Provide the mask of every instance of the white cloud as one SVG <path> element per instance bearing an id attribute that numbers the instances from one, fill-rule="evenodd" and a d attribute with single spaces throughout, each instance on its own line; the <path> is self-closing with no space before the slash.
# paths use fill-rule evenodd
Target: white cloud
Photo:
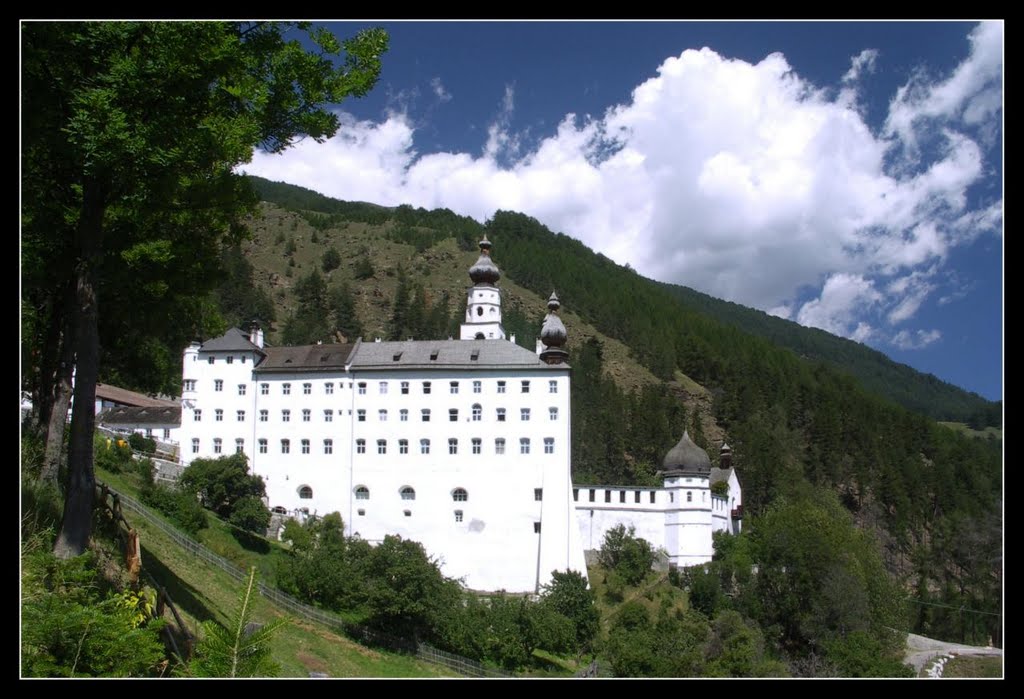
<path id="1" fill-rule="evenodd" d="M 449 102 L 452 98 L 451 93 L 446 89 L 441 80 L 440 77 L 435 77 L 430 80 L 430 85 L 439 102 Z"/>
<path id="2" fill-rule="evenodd" d="M 891 343 L 900 349 L 905 350 L 914 350 L 924 348 L 941 339 L 941 332 L 936 329 L 926 331 L 922 330 L 912 331 L 902 330 L 892 337 Z"/>
<path id="3" fill-rule="evenodd" d="M 1002 200 L 977 210 L 968 206 L 968 190 L 987 174 L 984 153 L 963 125 L 990 122 L 1001 104 L 1002 23 L 983 23 L 970 34 L 972 53 L 950 75 L 931 82 L 915 74 L 893 99 L 888 120 L 880 133 L 872 132 L 849 93 L 817 88 L 796 74 L 780 53 L 754 63 L 726 58 L 709 49 L 687 50 L 664 61 L 655 76 L 636 87 L 629 100 L 594 119 L 565 115 L 554 132 L 523 153 L 522 139 L 510 127 L 516 88 L 507 84 L 480 154 L 415 151 L 415 125 L 403 114 L 391 114 L 380 123 L 345 118 L 337 136 L 325 144 L 303 143 L 280 156 L 256 154 L 247 172 L 306 186 L 342 199 L 448 208 L 483 221 L 498 208 L 520 210 L 649 277 L 679 283 L 849 337 L 879 339 L 878 323 L 908 323 L 935 288 L 921 276 L 902 288 L 890 282 L 943 266 L 953 248 L 1002 225 Z M 841 83 L 846 91 L 864 85 L 882 58 L 869 48 L 855 57 Z M 917 166 L 890 158 L 895 146 L 913 148 L 920 128 L 937 144 Z"/>

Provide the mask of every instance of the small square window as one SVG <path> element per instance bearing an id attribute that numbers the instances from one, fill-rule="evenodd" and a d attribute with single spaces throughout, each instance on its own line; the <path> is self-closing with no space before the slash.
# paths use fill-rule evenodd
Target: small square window
<path id="1" fill-rule="evenodd" d="M 226 360 L 227 364 L 232 364 L 233 362 L 233 356 L 227 356 Z"/>
<path id="2" fill-rule="evenodd" d="M 202 413 L 201 409 L 195 409 L 193 414 L 194 416 L 194 421 L 196 422 L 200 422 Z"/>
<path id="3" fill-rule="evenodd" d="M 379 410 L 379 421 L 383 422 L 387 420 L 388 416 L 388 412 L 386 409 L 383 409 Z"/>
<path id="4" fill-rule="evenodd" d="M 235 440 L 236 453 L 240 454 L 244 452 L 244 439 L 239 438 Z"/>
<path id="5" fill-rule="evenodd" d="M 259 421 L 262 422 L 267 422 L 268 420 L 268 410 L 262 408 L 259 412 Z"/>
<path id="6" fill-rule="evenodd" d="M 534 491 L 534 497 L 535 501 L 542 501 L 542 488 L 535 488 Z"/>
<path id="7" fill-rule="evenodd" d="M 289 383 L 283 383 L 282 386 L 282 395 L 290 395 L 291 389 L 291 384 Z"/>
<path id="8" fill-rule="evenodd" d="M 365 395 L 366 393 L 366 384 L 365 382 L 361 382 L 359 383 L 358 384 L 358 391 L 357 391 L 359 395 Z"/>
<path id="9" fill-rule="evenodd" d="M 216 409 L 215 412 L 215 421 L 219 422 L 223 421 L 223 412 L 225 412 L 221 409 Z"/>
<path id="10" fill-rule="evenodd" d="M 430 409 L 421 409 L 421 418 L 423 422 L 430 422 Z"/>
<path id="11" fill-rule="evenodd" d="M 472 441 L 472 454 L 480 454 L 482 449 L 482 440 L 478 438 L 474 438 Z"/>
<path id="12" fill-rule="evenodd" d="M 430 439 L 420 439 L 421 454 L 430 454 Z"/>
<path id="13" fill-rule="evenodd" d="M 219 379 L 214 380 L 215 387 L 215 391 L 220 393 L 223 389 L 223 380 Z"/>
<path id="14" fill-rule="evenodd" d="M 595 489 L 590 489 L 589 492 L 589 502 L 595 502 Z"/>
<path id="15" fill-rule="evenodd" d="M 197 453 L 199 452 L 200 444 L 200 440 L 197 438 L 193 438 L 192 441 L 192 453 Z"/>
<path id="16" fill-rule="evenodd" d="M 549 393 L 558 393 L 558 385 L 556 380 L 549 380 Z"/>
<path id="17" fill-rule="evenodd" d="M 639 491 L 635 491 L 634 494 L 634 503 L 639 504 L 641 501 L 641 492 Z"/>
<path id="18" fill-rule="evenodd" d="M 403 513 L 405 517 L 411 517 L 411 510 L 404 510 Z"/>
<path id="19" fill-rule="evenodd" d="M 311 422 L 311 409 L 302 409 L 302 422 Z"/>
<path id="20" fill-rule="evenodd" d="M 403 381 L 400 385 L 400 390 L 401 394 L 408 394 L 409 392 L 409 382 L 407 381 Z"/>
<path id="21" fill-rule="evenodd" d="M 454 438 L 448 439 L 449 453 L 453 455 L 458 453 L 458 440 Z"/>
<path id="22" fill-rule="evenodd" d="M 482 382 L 477 380 L 478 381 L 473 381 L 473 393 L 478 394 L 482 392 Z"/>
<path id="23" fill-rule="evenodd" d="M 306 395 L 310 395 L 311 393 L 311 383 L 303 383 L 303 394 Z"/>
<path id="24" fill-rule="evenodd" d="M 245 411 L 243 410 L 238 410 L 237 413 L 237 421 L 242 422 L 246 421 L 245 420 Z"/>
<path id="25" fill-rule="evenodd" d="M 334 393 L 334 384 L 331 382 L 327 382 L 329 383 L 325 383 L 325 394 L 330 395 Z"/>
<path id="26" fill-rule="evenodd" d="M 208 359 L 208 363 L 212 365 L 215 363 L 215 359 L 214 356 L 209 356 Z"/>
<path id="27" fill-rule="evenodd" d="M 324 449 L 324 454 L 328 454 L 328 455 L 333 453 L 333 439 L 326 439 L 323 441 Z"/>
<path id="28" fill-rule="evenodd" d="M 222 441 L 220 438 L 216 438 L 213 440 L 214 444 L 214 453 L 218 454 L 222 453 Z"/>
<path id="29" fill-rule="evenodd" d="M 378 440 L 377 443 L 378 454 L 382 455 L 387 453 L 387 444 L 386 440 Z"/>
<path id="30" fill-rule="evenodd" d="M 549 421 L 557 421 L 558 417 L 558 407 L 550 407 L 549 410 Z"/>
<path id="31" fill-rule="evenodd" d="M 449 418 L 450 422 L 457 422 L 458 418 L 458 409 L 449 409 Z"/>
<path id="32" fill-rule="evenodd" d="M 269 393 L 269 383 L 261 383 L 260 385 L 260 389 L 261 395 L 268 395 Z"/>
<path id="33" fill-rule="evenodd" d="M 506 412 L 504 408 L 496 408 L 496 415 L 497 421 L 501 422 L 505 421 L 506 417 Z"/>
<path id="34" fill-rule="evenodd" d="M 385 381 L 380 381 L 379 384 L 379 391 L 380 395 L 384 395 L 388 393 L 388 383 Z"/>
<path id="35" fill-rule="evenodd" d="M 530 454 L 530 438 L 520 438 L 520 454 Z"/>
<path id="36" fill-rule="evenodd" d="M 573 488 L 573 499 L 574 501 L 578 501 L 579 493 L 579 489 L 577 488 Z"/>
<path id="37" fill-rule="evenodd" d="M 242 396 L 246 395 L 246 388 L 247 390 L 246 384 L 239 384 L 237 387 L 238 391 L 238 395 Z"/>
<path id="38" fill-rule="evenodd" d="M 545 454 L 554 454 L 554 438 L 544 438 L 544 450 Z"/>
<path id="39" fill-rule="evenodd" d="M 301 439 L 301 454 L 310 454 L 310 440 L 306 439 Z"/>
<path id="40" fill-rule="evenodd" d="M 333 420 L 334 411 L 331 409 L 324 409 L 324 422 L 332 422 Z"/>
<path id="41" fill-rule="evenodd" d="M 524 393 L 529 393 L 530 389 L 530 382 L 527 380 L 525 380 L 521 382 L 521 392 Z"/>
<path id="42" fill-rule="evenodd" d="M 400 422 L 404 422 L 408 421 L 408 410 L 406 409 L 401 409 L 400 412 Z"/>
<path id="43" fill-rule="evenodd" d="M 290 422 L 290 410 L 286 409 L 282 411 L 282 422 Z"/>
<path id="44" fill-rule="evenodd" d="M 409 449 L 408 444 L 408 440 L 402 439 L 399 442 L 399 454 L 408 454 Z"/>
<path id="45" fill-rule="evenodd" d="M 610 503 L 611 501 L 611 491 L 609 490 L 605 490 L 604 493 L 604 502 L 606 503 Z"/>
<path id="46" fill-rule="evenodd" d="M 281 439 L 281 453 L 286 454 L 290 453 L 290 440 L 286 439 Z"/>
<path id="47" fill-rule="evenodd" d="M 505 440 L 501 438 L 497 438 L 495 441 L 495 454 L 501 455 L 505 453 Z"/>
<path id="48" fill-rule="evenodd" d="M 521 408 L 521 421 L 530 421 L 530 408 Z"/>
<path id="49" fill-rule="evenodd" d="M 430 394 L 431 392 L 431 382 L 423 382 L 423 394 Z"/>
<path id="50" fill-rule="evenodd" d="M 357 412 L 357 421 L 362 422 L 366 421 L 366 409 L 358 409 Z"/>
<path id="51" fill-rule="evenodd" d="M 455 522 L 459 523 L 463 521 L 463 511 L 457 509 L 454 513 Z"/>
<path id="52" fill-rule="evenodd" d="M 258 450 L 260 454 L 264 454 L 268 453 L 268 439 L 258 439 Z"/>
<path id="53" fill-rule="evenodd" d="M 625 503 L 626 501 L 626 492 L 624 491 L 620 491 L 619 496 L 619 502 L 621 503 Z"/>
<path id="54" fill-rule="evenodd" d="M 361 508 L 357 510 L 358 517 L 359 516 L 365 516 L 365 509 Z"/>
<path id="55" fill-rule="evenodd" d="M 459 383 L 456 381 L 452 381 L 450 384 L 450 394 L 459 394 Z"/>
<path id="56" fill-rule="evenodd" d="M 504 381 L 498 381 L 497 384 L 497 393 L 501 394 L 506 392 L 506 382 Z"/>
<path id="57" fill-rule="evenodd" d="M 364 454 L 366 450 L 366 444 L 364 439 L 358 439 L 356 442 L 356 452 L 359 454 Z"/>

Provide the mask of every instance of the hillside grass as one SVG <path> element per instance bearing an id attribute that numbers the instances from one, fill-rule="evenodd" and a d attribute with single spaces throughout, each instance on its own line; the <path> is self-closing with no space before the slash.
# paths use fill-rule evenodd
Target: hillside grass
<path id="1" fill-rule="evenodd" d="M 597 599 L 597 604 L 601 617 L 601 636 L 605 639 L 618 611 L 628 602 L 635 601 L 643 605 L 652 617 L 665 613 L 673 613 L 677 610 L 684 611 L 689 608 L 688 597 L 685 591 L 672 585 L 669 581 L 667 573 L 652 570 L 638 586 L 627 586 L 623 588 L 621 600 L 610 594 L 606 579 L 609 571 L 599 565 L 590 565 L 588 569 L 588 577 Z"/>
<path id="2" fill-rule="evenodd" d="M 982 430 L 977 430 L 970 427 L 965 423 L 953 422 L 939 422 L 938 424 L 963 434 L 969 437 L 974 437 L 986 439 L 993 437 L 1002 442 L 1002 432 L 1001 428 L 989 426 Z"/>
<path id="3" fill-rule="evenodd" d="M 943 667 L 943 678 L 1002 678 L 1004 674 L 1002 656 L 970 656 L 962 655 L 951 658 Z"/>
<path id="4" fill-rule="evenodd" d="M 280 618 L 288 618 L 289 622 L 273 638 L 271 645 L 272 658 L 281 666 L 281 677 L 308 677 L 310 672 L 325 672 L 331 677 L 432 677 L 457 675 L 442 668 L 408 656 L 380 651 L 362 646 L 322 626 L 299 620 L 282 612 L 261 597 L 255 605 L 254 621 L 268 622 Z M 242 584 L 217 567 L 207 564 L 181 548 L 159 529 L 128 511 L 125 516 L 139 532 L 144 568 L 165 588 L 181 614 L 190 632 L 197 635 L 202 621 L 211 620 L 227 624 L 229 614 L 235 609 Z M 240 566 L 255 565 L 262 581 L 272 584 L 262 571 L 274 569 L 277 557 L 284 555 L 279 546 L 272 544 L 266 553 L 245 549 L 227 530 L 228 525 L 210 515 L 210 527 L 200 532 L 200 540 L 220 548 L 216 552 Z M 129 474 L 116 474 L 97 470 L 98 479 L 132 497 L 138 497 L 138 484 L 136 476 Z"/>

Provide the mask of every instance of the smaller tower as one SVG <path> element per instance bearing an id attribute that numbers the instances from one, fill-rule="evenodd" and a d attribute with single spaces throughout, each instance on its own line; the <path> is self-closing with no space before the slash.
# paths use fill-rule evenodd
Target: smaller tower
<path id="1" fill-rule="evenodd" d="M 731 468 L 731 463 L 732 451 L 728 444 L 723 442 L 723 444 L 720 450 L 720 469 L 726 469 Z"/>
<path id="2" fill-rule="evenodd" d="M 253 319 L 250 326 L 250 332 L 249 339 L 252 344 L 261 349 L 264 347 L 264 333 L 257 319 Z"/>
<path id="3" fill-rule="evenodd" d="M 549 313 L 544 318 L 540 340 L 543 348 L 539 353 L 540 358 L 547 364 L 560 364 L 566 362 L 569 355 L 563 347 L 567 341 L 567 331 L 557 312 L 560 307 L 560 303 L 554 290 L 548 300 Z"/>

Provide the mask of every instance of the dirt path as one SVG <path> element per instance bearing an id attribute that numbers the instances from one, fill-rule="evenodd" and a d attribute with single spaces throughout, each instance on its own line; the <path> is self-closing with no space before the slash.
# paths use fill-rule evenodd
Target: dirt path
<path id="1" fill-rule="evenodd" d="M 1001 648 L 972 646 L 945 642 L 913 634 L 907 634 L 907 649 L 904 661 L 914 667 L 915 673 L 919 675 L 924 667 L 931 661 L 938 657 L 945 655 L 994 655 L 1001 656 L 1003 652 Z"/>

